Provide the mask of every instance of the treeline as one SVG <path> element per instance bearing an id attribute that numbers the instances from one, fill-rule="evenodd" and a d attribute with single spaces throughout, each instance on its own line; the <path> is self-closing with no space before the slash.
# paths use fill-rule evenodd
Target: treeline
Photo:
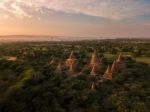
<path id="1" fill-rule="evenodd" d="M 22 65 L 16 62 L 11 62 L 1 61 L 0 72 L 1 91 L 0 104 L 0 111 L 3 112 L 63 112 L 101 112 L 99 111 L 106 112 L 149 112 L 150 108 L 149 96 L 150 92 L 150 88 L 149 84 L 150 80 L 150 68 L 147 64 L 137 63 L 131 60 L 126 60 L 127 68 L 124 73 L 116 73 L 115 78 L 111 81 L 107 81 L 102 83 L 97 81 L 95 87 L 95 91 L 91 90 L 91 83 L 92 79 L 87 75 L 75 77 L 68 77 L 64 72 L 59 76 L 57 76 L 50 71 L 49 70 L 49 74 L 39 71 L 35 71 L 31 66 L 26 65 Z"/>
<path id="2" fill-rule="evenodd" d="M 54 43 L 54 44 L 46 42 L 44 43 L 20 43 L 22 44 L 15 43 L 11 44 L 7 44 L 0 46 L 0 112 L 149 112 L 150 110 L 150 65 L 143 63 L 138 63 L 129 57 L 124 57 L 124 62 L 126 66 L 125 72 L 116 71 L 112 81 L 100 81 L 98 77 L 102 76 L 106 69 L 107 65 L 112 64 L 114 59 L 109 59 L 104 56 L 104 53 L 116 54 L 119 52 L 131 52 L 133 53 L 139 51 L 146 56 L 145 52 L 149 52 L 150 44 L 148 43 L 127 42 L 109 41 L 90 41 L 88 42 L 72 42 Z M 68 58 L 71 50 L 73 50 L 75 55 L 79 62 L 77 69 L 78 72 L 83 71 L 85 75 L 81 75 L 76 77 L 67 77 L 67 69 L 64 68 L 61 74 L 57 75 L 55 74 L 55 70 L 57 65 L 50 65 L 50 61 L 54 56 L 57 62 L 64 61 Z M 99 58 L 102 58 L 102 67 L 100 73 L 97 78 L 93 78 L 89 76 L 90 71 L 84 66 L 89 62 L 93 50 L 97 50 Z M 3 55 L 17 56 L 17 61 L 9 61 L 5 59 L 1 59 Z M 91 85 L 93 81 L 95 82 L 94 89 L 91 89 Z"/>

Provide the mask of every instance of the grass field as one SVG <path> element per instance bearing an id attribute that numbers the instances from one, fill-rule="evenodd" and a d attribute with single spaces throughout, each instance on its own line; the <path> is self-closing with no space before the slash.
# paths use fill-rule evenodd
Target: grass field
<path id="1" fill-rule="evenodd" d="M 150 64 L 150 58 L 148 57 L 138 57 L 136 58 L 132 57 L 130 53 L 122 53 L 122 56 L 125 57 L 130 57 L 137 61 L 137 62 L 141 62 L 145 63 Z M 118 55 L 114 55 L 109 53 L 105 53 L 104 56 L 109 59 L 111 58 L 113 59 Z"/>
<path id="2" fill-rule="evenodd" d="M 148 57 L 139 57 L 137 58 L 134 59 L 138 62 L 141 62 L 150 64 L 150 58 Z"/>

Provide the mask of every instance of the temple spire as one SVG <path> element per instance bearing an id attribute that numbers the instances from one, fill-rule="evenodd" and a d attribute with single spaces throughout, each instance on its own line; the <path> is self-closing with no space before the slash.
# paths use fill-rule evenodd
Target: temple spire
<path id="1" fill-rule="evenodd" d="M 112 65 L 111 68 L 111 72 L 115 72 L 114 71 L 116 67 L 116 60 L 114 60 Z"/>
<path id="2" fill-rule="evenodd" d="M 96 71 L 97 73 L 96 65 L 94 65 L 90 74 L 92 76 L 96 76 L 97 75 Z"/>
<path id="3" fill-rule="evenodd" d="M 71 51 L 71 52 L 68 59 L 67 59 L 65 63 L 67 67 L 70 67 L 73 63 L 74 68 L 77 63 L 77 60 L 74 55 L 73 51 Z"/>
<path id="4" fill-rule="evenodd" d="M 69 72 L 72 72 L 73 70 L 73 64 L 71 64 L 69 68 Z"/>
<path id="5" fill-rule="evenodd" d="M 94 81 L 91 86 L 91 90 L 94 91 L 96 91 L 95 85 Z"/>
<path id="6" fill-rule="evenodd" d="M 62 70 L 62 67 L 60 63 L 59 63 L 57 67 L 56 68 L 56 72 L 57 74 L 61 74 Z"/>
<path id="7" fill-rule="evenodd" d="M 120 71 L 124 71 L 126 67 L 126 66 L 122 59 L 121 58 L 121 53 L 120 53 L 117 59 L 116 64 L 116 69 L 118 69 Z"/>
<path id="8" fill-rule="evenodd" d="M 71 53 L 69 57 L 69 59 L 71 59 L 75 58 L 74 53 L 72 50 Z"/>
<path id="9" fill-rule="evenodd" d="M 120 62 L 121 60 L 121 53 L 120 53 L 117 59 L 117 62 Z"/>
<path id="10" fill-rule="evenodd" d="M 95 50 L 92 54 L 91 59 L 90 65 L 91 63 L 91 65 L 95 65 L 97 62 L 98 61 L 96 52 Z"/>
<path id="11" fill-rule="evenodd" d="M 110 73 L 111 71 L 110 66 L 108 66 L 106 72 L 104 73 Z"/>
<path id="12" fill-rule="evenodd" d="M 111 66 L 108 66 L 106 71 L 103 76 L 103 79 L 106 80 L 112 80 L 112 73 L 110 67 Z"/>
<path id="13" fill-rule="evenodd" d="M 51 59 L 50 64 L 55 64 L 55 62 L 56 62 L 54 58 L 52 58 L 52 61 Z"/>
<path id="14" fill-rule="evenodd" d="M 72 76 L 74 72 L 74 65 L 72 63 L 69 67 L 68 74 L 70 76 Z"/>

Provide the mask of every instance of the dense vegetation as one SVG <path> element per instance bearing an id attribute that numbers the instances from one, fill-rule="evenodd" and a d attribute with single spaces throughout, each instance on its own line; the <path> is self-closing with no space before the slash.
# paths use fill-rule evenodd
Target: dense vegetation
<path id="1" fill-rule="evenodd" d="M 139 40 L 106 40 L 102 41 L 93 41 L 71 42 L 60 42 L 23 43 L 16 43 L 2 44 L 0 47 L 0 112 L 150 112 L 150 63 L 137 62 L 135 57 L 143 57 L 146 59 L 150 59 L 150 45 L 149 41 Z M 74 51 L 76 57 L 80 63 L 78 65 L 77 72 L 83 71 L 86 75 L 79 76 L 75 77 L 68 77 L 66 68 L 65 67 L 60 75 L 56 75 L 55 71 L 57 64 L 50 65 L 50 61 L 54 56 L 57 62 L 65 61 L 72 50 Z M 100 82 L 98 78 L 102 76 L 106 69 L 107 65 L 111 64 L 116 56 L 116 54 L 122 52 L 125 65 L 126 63 L 126 68 L 124 72 L 116 71 L 114 77 L 112 81 L 108 81 Z M 84 66 L 89 63 L 92 51 L 97 50 L 101 59 L 103 64 L 100 72 L 96 78 L 89 77 L 90 70 L 89 70 Z M 8 60 L 3 56 L 13 56 L 17 57 L 17 60 L 13 61 Z M 95 84 L 95 90 L 91 90 L 91 84 L 94 80 Z"/>

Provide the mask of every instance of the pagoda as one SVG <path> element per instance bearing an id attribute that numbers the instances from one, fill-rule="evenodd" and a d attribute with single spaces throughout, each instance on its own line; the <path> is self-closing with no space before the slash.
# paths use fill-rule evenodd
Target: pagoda
<path id="1" fill-rule="evenodd" d="M 73 66 L 74 68 L 77 64 L 77 60 L 74 55 L 73 51 L 72 51 L 69 57 L 66 61 L 65 63 L 67 67 Z"/>
<path id="2" fill-rule="evenodd" d="M 97 54 L 95 50 L 92 54 L 90 64 L 92 66 L 96 66 L 94 65 L 98 66 L 99 65 L 98 60 Z"/>
<path id="3" fill-rule="evenodd" d="M 93 67 L 90 73 L 91 76 L 96 76 L 97 74 L 97 69 L 96 65 L 93 65 Z"/>
<path id="4" fill-rule="evenodd" d="M 117 66 L 116 60 L 114 60 L 112 65 L 111 68 L 111 69 L 112 74 L 115 70 Z"/>
<path id="5" fill-rule="evenodd" d="M 103 76 L 102 76 L 104 80 L 112 80 L 112 74 L 113 76 L 110 66 L 108 66 L 106 71 Z"/>
<path id="6" fill-rule="evenodd" d="M 123 71 L 126 67 L 124 63 L 121 58 L 121 54 L 120 53 L 116 61 L 116 68 L 119 70 Z"/>
<path id="7" fill-rule="evenodd" d="M 50 62 L 50 66 L 52 64 L 56 64 L 56 61 L 53 57 L 51 61 Z"/>
<path id="8" fill-rule="evenodd" d="M 57 67 L 56 68 L 56 72 L 55 70 L 56 74 L 61 74 L 62 70 L 62 67 L 60 63 L 59 63 Z"/>
<path id="9" fill-rule="evenodd" d="M 68 74 L 69 76 L 73 76 L 74 74 L 74 64 L 72 63 L 69 67 Z"/>
<path id="10" fill-rule="evenodd" d="M 95 83 L 93 82 L 91 86 L 91 90 L 94 91 L 96 91 Z"/>

